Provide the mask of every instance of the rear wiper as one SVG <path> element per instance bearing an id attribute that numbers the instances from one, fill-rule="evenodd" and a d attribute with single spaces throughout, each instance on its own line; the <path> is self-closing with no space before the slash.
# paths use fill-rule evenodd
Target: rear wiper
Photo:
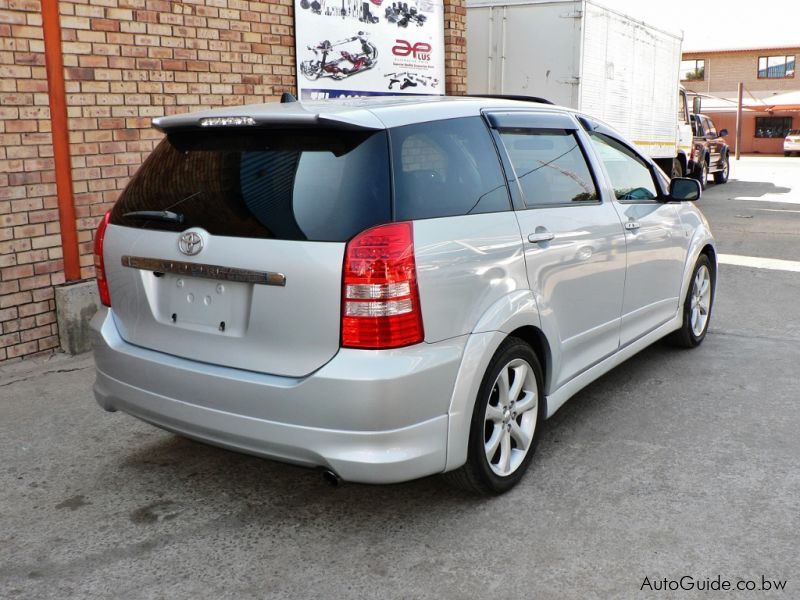
<path id="1" fill-rule="evenodd" d="M 143 210 L 125 213 L 123 217 L 127 218 L 147 220 L 156 220 L 176 223 L 181 225 L 184 221 L 184 215 L 170 211 L 149 211 Z"/>

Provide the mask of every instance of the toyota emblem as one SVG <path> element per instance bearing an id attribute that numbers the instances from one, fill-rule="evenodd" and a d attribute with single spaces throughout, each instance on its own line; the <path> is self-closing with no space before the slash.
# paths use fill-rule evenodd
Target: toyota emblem
<path id="1" fill-rule="evenodd" d="M 203 241 L 200 235 L 195 232 L 186 232 L 181 235 L 179 239 L 179 248 L 182 253 L 192 256 L 197 254 L 203 249 Z"/>

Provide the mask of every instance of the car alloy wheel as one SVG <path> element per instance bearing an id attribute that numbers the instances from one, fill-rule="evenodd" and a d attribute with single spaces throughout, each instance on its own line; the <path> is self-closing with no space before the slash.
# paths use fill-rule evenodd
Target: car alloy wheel
<path id="1" fill-rule="evenodd" d="M 514 487 L 523 477 L 531 462 L 536 448 L 545 413 L 542 369 L 537 355 L 528 343 L 516 337 L 508 337 L 498 348 L 487 367 L 477 394 L 470 428 L 466 464 L 444 475 L 448 482 L 462 489 L 485 495 L 502 494 Z"/>
<path id="2" fill-rule="evenodd" d="M 538 419 L 538 392 L 535 375 L 531 366 L 522 358 L 514 358 L 503 367 L 497 377 L 491 390 L 484 417 L 484 446 L 486 458 L 489 466 L 496 475 L 503 477 L 510 475 L 517 470 L 524 460 L 530 448 Z"/>
<path id="3" fill-rule="evenodd" d="M 690 322 L 693 334 L 698 338 L 702 336 L 706 328 L 710 313 L 711 291 L 711 277 L 709 269 L 706 265 L 700 265 L 695 274 L 692 286 L 690 312 Z"/>

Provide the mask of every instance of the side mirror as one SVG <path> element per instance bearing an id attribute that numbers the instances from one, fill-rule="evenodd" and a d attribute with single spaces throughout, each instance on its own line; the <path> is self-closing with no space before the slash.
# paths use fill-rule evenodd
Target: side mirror
<path id="1" fill-rule="evenodd" d="M 701 195 L 701 187 L 700 182 L 694 179 L 686 178 L 675 178 L 670 181 L 669 190 L 669 196 L 668 201 L 695 201 L 699 199 Z"/>
<path id="2" fill-rule="evenodd" d="M 729 133 L 727 129 L 723 128 L 723 129 L 719 131 L 719 137 L 726 137 L 728 134 Z"/>

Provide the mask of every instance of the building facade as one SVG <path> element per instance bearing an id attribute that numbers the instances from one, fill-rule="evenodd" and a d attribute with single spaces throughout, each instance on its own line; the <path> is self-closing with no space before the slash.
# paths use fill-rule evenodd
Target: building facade
<path id="1" fill-rule="evenodd" d="M 685 52 L 681 66 L 682 85 L 690 92 L 700 94 L 702 111 L 713 119 L 718 130 L 725 128 L 729 130 L 728 143 L 735 149 L 735 132 L 739 82 L 744 85 L 741 144 L 740 152 L 745 153 L 780 154 L 783 150 L 783 138 L 790 129 L 800 129 L 800 77 L 796 73 L 797 60 L 800 56 L 800 46 L 786 47 Z"/>
<path id="2" fill-rule="evenodd" d="M 67 0 L 56 2 L 60 17 L 71 169 L 68 175 L 72 183 L 79 263 L 79 279 L 93 279 L 93 237 L 98 220 L 112 205 L 120 191 L 162 135 L 149 127 L 152 117 L 220 106 L 273 101 L 284 91 L 296 92 L 293 0 L 193 0 Z M 64 238 L 61 234 L 43 28 L 43 0 L 0 0 L 0 362 L 53 350 L 59 347 L 54 288 L 65 283 Z M 444 0 L 446 93 L 466 93 L 465 10 L 462 0 Z"/>

